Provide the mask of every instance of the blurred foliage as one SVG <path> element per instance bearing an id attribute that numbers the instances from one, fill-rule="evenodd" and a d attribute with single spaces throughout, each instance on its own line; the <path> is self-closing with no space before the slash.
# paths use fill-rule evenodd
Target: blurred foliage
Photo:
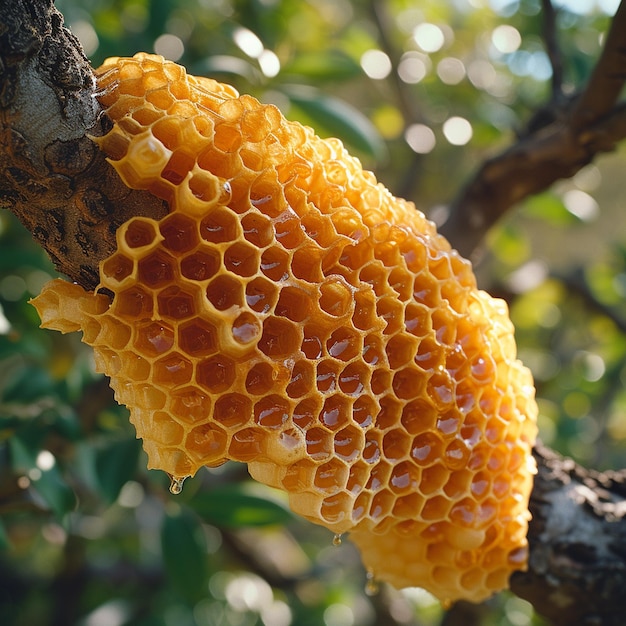
<path id="1" fill-rule="evenodd" d="M 27 302 L 56 271 L 12 215 L 0 211 L 0 623 L 13 626 L 141 626 L 436 625 L 444 618 L 441 607 L 424 591 L 381 588 L 377 595 L 366 595 L 365 574 L 349 541 L 336 548 L 328 532 L 293 517 L 278 494 L 250 482 L 243 467 L 231 463 L 189 479 L 181 496 L 170 496 L 166 476 L 145 469 L 145 459 L 123 407 L 116 406 L 105 379 L 94 373 L 92 357 L 76 336 L 40 331 L 36 314 Z M 514 140 L 515 133 L 551 96 L 551 67 L 543 48 L 541 0 L 56 0 L 96 66 L 107 56 L 154 50 L 187 66 L 192 73 L 212 75 L 279 107 L 290 117 L 313 125 L 320 135 L 337 135 L 396 193 L 412 199 L 435 220 L 480 161 Z M 542 438 L 554 448 L 601 469 L 624 467 L 626 456 L 626 219 L 622 206 L 624 155 L 615 153 L 526 203 L 491 231 L 476 267 L 482 286 L 510 301 L 522 358 L 534 370 L 540 399 Z M 593 66 L 616 1 L 558 2 L 558 39 L 564 62 L 564 95 L 581 87 Z M 505 593 L 488 602 L 481 622 L 486 626 L 525 626 L 542 623 L 526 602 Z"/>

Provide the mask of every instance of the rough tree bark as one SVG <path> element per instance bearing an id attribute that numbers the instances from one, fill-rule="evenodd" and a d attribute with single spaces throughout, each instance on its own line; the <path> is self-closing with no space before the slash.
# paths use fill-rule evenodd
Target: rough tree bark
<path id="1" fill-rule="evenodd" d="M 62 273 L 89 290 L 97 284 L 97 264 L 115 249 L 115 229 L 132 215 L 162 216 L 168 211 L 164 203 L 147 193 L 128 190 L 88 136 L 103 134 L 110 123 L 98 108 L 91 68 L 76 39 L 63 26 L 63 19 L 50 0 L 0 0 L 0 205 L 13 211 L 50 255 Z M 624 623 L 621 594 L 626 582 L 626 473 L 598 473 L 584 469 L 538 445 L 535 452 L 539 467 L 531 502 L 533 516 L 529 536 L 531 546 L 530 571 L 513 576 L 512 589 L 558 626 L 617 626 Z M 451 216 L 443 231 L 457 248 L 469 256 L 491 224 L 521 198 L 546 188 L 558 178 L 572 175 L 598 152 L 609 150 L 626 135 L 626 108 L 614 105 L 625 77 L 622 67 L 626 45 L 626 4 L 620 6 L 607 39 L 605 49 L 587 89 L 548 124 L 529 132 L 505 152 L 486 162 L 453 204 Z"/>

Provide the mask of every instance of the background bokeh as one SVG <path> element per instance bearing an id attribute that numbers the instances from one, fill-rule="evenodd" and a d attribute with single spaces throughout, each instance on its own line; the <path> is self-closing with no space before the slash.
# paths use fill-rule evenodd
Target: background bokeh
<path id="1" fill-rule="evenodd" d="M 349 541 L 335 547 L 331 533 L 290 515 L 280 494 L 250 482 L 244 466 L 231 463 L 188 480 L 181 496 L 171 496 L 166 476 L 145 469 L 145 456 L 123 409 L 115 404 L 105 379 L 94 373 L 92 356 L 77 336 L 38 330 L 38 317 L 28 301 L 56 271 L 9 211 L 0 211 L 0 624 L 20 626 L 433 626 L 454 620 L 423 590 L 372 589 Z M 153 50 L 185 65 L 191 73 L 211 75 L 278 107 L 289 117 L 312 125 L 321 136 L 337 135 L 396 194 L 411 199 L 435 221 L 445 220 L 447 206 L 482 160 L 510 144 L 532 115 L 553 97 L 552 67 L 545 51 L 541 0 L 57 0 L 57 6 L 96 66 L 107 56 Z M 625 153 L 619 149 L 516 208 L 489 233 L 474 263 L 482 287 L 508 300 L 516 326 L 520 355 L 536 376 L 542 440 L 554 448 L 598 470 L 626 465 L 626 213 L 623 208 Z M 596 60 L 617 0 L 554 0 L 564 74 L 560 97 L 568 97 L 583 86 Z M 480 624 L 522 626 L 543 624 L 527 603 L 505 592 L 485 605 Z"/>

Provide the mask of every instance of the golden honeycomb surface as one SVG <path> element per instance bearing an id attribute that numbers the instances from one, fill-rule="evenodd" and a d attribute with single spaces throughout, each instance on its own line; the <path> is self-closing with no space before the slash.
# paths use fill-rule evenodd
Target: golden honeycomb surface
<path id="1" fill-rule="evenodd" d="M 371 574 L 398 587 L 423 586 L 445 602 L 463 598 L 478 601 L 507 586 L 512 571 L 526 567 L 528 502 L 534 468 L 531 452 L 536 433 L 536 409 L 532 376 L 518 359 L 506 304 L 477 289 L 470 263 L 459 256 L 414 205 L 394 197 L 334 139 L 322 140 L 306 127 L 286 120 L 276 108 L 210 79 L 189 76 L 184 68 L 155 55 L 142 54 L 107 60 L 97 72 L 100 102 L 113 122 L 111 132 L 96 140 L 128 187 L 147 190 L 168 201 L 171 212 L 161 220 L 135 217 L 117 229 L 117 251 L 100 264 L 100 285 L 93 294 L 62 280 L 51 281 L 34 301 L 44 326 L 66 332 L 83 330 L 83 341 L 93 347 L 98 369 L 109 376 L 118 401 L 127 406 L 152 468 L 164 469 L 178 484 L 203 466 L 216 466 L 228 460 L 246 462 L 253 478 L 287 492 L 293 511 L 337 533 L 350 532 Z"/>

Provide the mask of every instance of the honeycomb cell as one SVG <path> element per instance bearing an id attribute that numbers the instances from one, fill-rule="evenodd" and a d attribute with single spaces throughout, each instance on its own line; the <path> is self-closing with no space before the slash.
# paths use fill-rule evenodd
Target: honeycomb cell
<path id="1" fill-rule="evenodd" d="M 337 381 L 342 365 L 330 359 L 325 359 L 317 364 L 315 380 L 318 391 L 325 394 L 334 392 L 337 388 Z"/>
<path id="2" fill-rule="evenodd" d="M 304 333 L 303 341 L 301 345 L 301 349 L 306 358 L 312 361 L 321 358 L 324 353 L 324 343 L 326 335 L 326 332 L 320 328 L 311 324 L 305 324 L 303 335 Z"/>
<path id="3" fill-rule="evenodd" d="M 258 250 L 246 243 L 245 242 L 235 243 L 228 247 L 224 254 L 224 265 L 226 269 L 239 276 L 245 277 L 249 277 L 257 273 L 259 265 L 258 260 Z"/>
<path id="4" fill-rule="evenodd" d="M 187 176 L 195 164 L 195 159 L 182 151 L 176 151 L 171 156 L 161 173 L 161 177 L 175 185 L 179 185 Z"/>
<path id="5" fill-rule="evenodd" d="M 321 401 L 318 397 L 315 396 L 306 398 L 297 404 L 293 412 L 293 423 L 303 430 L 306 430 L 317 421 L 317 417 L 321 408 Z"/>
<path id="6" fill-rule="evenodd" d="M 435 462 L 443 457 L 443 452 L 445 447 L 440 436 L 431 431 L 427 431 L 414 438 L 411 444 L 410 455 L 418 465 L 424 466 L 428 466 Z"/>
<path id="7" fill-rule="evenodd" d="M 216 425 L 207 424 L 203 424 L 191 430 L 187 436 L 185 443 L 185 447 L 189 454 L 200 463 L 207 466 L 214 467 L 222 464 L 227 460 L 226 455 L 228 441 L 228 437 L 225 431 Z"/>
<path id="8" fill-rule="evenodd" d="M 274 237 L 274 233 L 270 219 L 259 213 L 251 212 L 241 217 L 241 222 L 244 238 L 258 249 L 264 248 L 272 243 Z"/>
<path id="9" fill-rule="evenodd" d="M 299 288 L 286 286 L 281 288 L 279 297 L 274 310 L 275 315 L 281 316 L 296 322 L 302 322 L 308 317 L 312 307 L 311 302 L 311 294 Z"/>
<path id="10" fill-rule="evenodd" d="M 416 493 L 419 489 L 420 485 L 421 473 L 419 469 L 414 464 L 404 461 L 393 466 L 389 483 L 393 492 L 401 494 L 409 492 Z"/>
<path id="11" fill-rule="evenodd" d="M 308 457 L 316 461 L 322 461 L 331 457 L 333 450 L 333 437 L 331 433 L 324 429 L 315 427 L 307 430 L 305 439 L 306 441 L 306 446 Z"/>
<path id="12" fill-rule="evenodd" d="M 163 246 L 167 249 L 173 252 L 182 253 L 190 251 L 198 245 L 199 241 L 196 221 L 175 212 L 165 217 L 159 225 L 160 232 L 163 237 Z"/>
<path id="13" fill-rule="evenodd" d="M 290 405 L 288 401 L 277 395 L 268 395 L 256 402 L 254 406 L 254 421 L 260 426 L 271 429 L 276 429 L 281 428 L 286 424 L 289 419 L 290 413 Z"/>
<path id="14" fill-rule="evenodd" d="M 388 460 L 392 462 L 398 462 L 409 456 L 410 447 L 411 445 L 411 438 L 402 428 L 397 428 L 387 432 L 383 437 L 382 444 L 383 453 Z"/>
<path id="15" fill-rule="evenodd" d="M 263 395 L 269 393 L 275 385 L 277 377 L 273 366 L 269 363 L 262 361 L 253 365 L 249 370 L 246 377 L 245 386 L 247 393 L 254 395 Z"/>
<path id="16" fill-rule="evenodd" d="M 169 318 L 175 320 L 183 320 L 193 316 L 198 308 L 196 304 L 194 295 L 186 290 L 176 286 L 171 286 L 161 291 L 157 297 L 158 311 L 163 318 Z"/>
<path id="17" fill-rule="evenodd" d="M 319 423 L 330 430 L 336 430 L 344 426 L 351 421 L 352 408 L 351 403 L 348 399 L 338 394 L 326 398 L 319 416 Z"/>
<path id="18" fill-rule="evenodd" d="M 124 225 L 124 241 L 129 248 L 134 249 L 145 247 L 153 243 L 156 236 L 156 230 L 153 223 L 142 218 L 133 218 Z"/>
<path id="19" fill-rule="evenodd" d="M 218 275 L 208 285 L 206 291 L 207 300 L 218 310 L 222 311 L 234 306 L 242 306 L 244 299 L 242 286 L 240 281 L 233 277 L 225 275 Z"/>
<path id="20" fill-rule="evenodd" d="M 113 312 L 123 318 L 136 319 L 151 318 L 153 310 L 153 296 L 141 287 L 137 286 L 133 286 L 116 294 L 112 307 Z"/>
<path id="21" fill-rule="evenodd" d="M 349 361 L 353 359 L 362 352 L 362 344 L 360 335 L 356 332 L 348 328 L 340 328 L 332 332 L 326 343 L 327 351 L 329 355 L 342 361 Z"/>
<path id="22" fill-rule="evenodd" d="M 211 401 L 209 396 L 201 391 L 194 385 L 171 391 L 170 405 L 173 416 L 178 420 L 189 424 L 193 424 L 207 419 L 210 414 L 211 408 Z"/>
<path id="23" fill-rule="evenodd" d="M 353 305 L 352 291 L 349 285 L 344 281 L 337 277 L 328 279 L 320 285 L 319 303 L 320 309 L 332 317 L 339 318 L 344 317 L 350 313 Z"/>
<path id="24" fill-rule="evenodd" d="M 232 327 L 232 335 L 236 342 L 244 347 L 255 343 L 261 334 L 261 326 L 255 315 L 245 312 L 238 316 L 233 322 Z"/>
<path id="25" fill-rule="evenodd" d="M 353 412 L 352 414 L 354 422 L 364 429 L 368 428 L 373 424 L 380 407 L 375 400 L 366 395 L 360 395 L 355 401 L 353 405 Z"/>
<path id="26" fill-rule="evenodd" d="M 396 499 L 395 495 L 390 491 L 384 489 L 374 494 L 371 501 L 369 515 L 374 522 L 379 521 L 388 516 L 391 512 Z"/>
<path id="27" fill-rule="evenodd" d="M 168 413 L 157 411 L 153 413 L 152 420 L 153 426 L 155 433 L 155 440 L 162 445 L 171 446 L 176 446 L 182 442 L 184 435 L 184 430 L 181 425 L 172 420 Z"/>
<path id="28" fill-rule="evenodd" d="M 418 398 L 407 403 L 402 409 L 401 422 L 403 427 L 409 434 L 414 435 L 427 431 L 432 431 L 436 426 L 438 418 L 438 412 L 428 399 Z"/>
<path id="29" fill-rule="evenodd" d="M 320 511 L 321 516 L 328 524 L 338 524 L 345 521 L 349 516 L 349 514 L 352 509 L 352 498 L 347 494 L 343 492 L 340 492 L 336 494 L 328 497 L 323 500 Z"/>
<path id="30" fill-rule="evenodd" d="M 317 464 L 308 458 L 304 458 L 291 464 L 287 469 L 285 475 L 281 481 L 283 487 L 290 493 L 299 493 L 307 490 L 310 486 L 311 477 L 315 475 Z"/>
<path id="31" fill-rule="evenodd" d="M 202 239 L 213 244 L 236 241 L 239 236 L 239 226 L 237 216 L 229 209 L 225 207 L 217 207 L 208 215 L 204 217 L 200 223 L 199 230 Z"/>
<path id="32" fill-rule="evenodd" d="M 334 437 L 334 451 L 337 457 L 347 462 L 352 462 L 360 456 L 363 445 L 364 437 L 361 430 L 354 426 L 347 426 L 336 433 Z"/>
<path id="33" fill-rule="evenodd" d="M 357 397 L 361 395 L 369 381 L 370 373 L 369 368 L 365 367 L 361 361 L 356 361 L 346 366 L 341 372 L 338 378 L 339 388 L 344 394 Z"/>
<path id="34" fill-rule="evenodd" d="M 158 250 L 141 259 L 138 263 L 138 268 L 139 280 L 143 283 L 153 288 L 163 287 L 174 280 L 175 276 L 176 261 L 169 254 L 164 251 Z"/>
<path id="35" fill-rule="evenodd" d="M 299 359 L 294 365 L 291 374 L 291 378 L 285 390 L 290 398 L 298 398 L 304 396 L 312 387 L 315 376 L 315 370 L 312 363 L 304 359 Z"/>
<path id="36" fill-rule="evenodd" d="M 203 357 L 208 356 L 216 352 L 218 347 L 217 330 L 212 324 L 201 318 L 196 318 L 180 325 L 178 331 L 178 340 L 181 350 L 186 354 L 192 357 Z"/>
<path id="37" fill-rule="evenodd" d="M 210 279 L 219 271 L 221 263 L 221 256 L 217 251 L 209 249 L 198 250 L 184 257 L 180 263 L 180 269 L 182 276 L 190 280 L 201 282 Z"/>
<path id="38" fill-rule="evenodd" d="M 277 297 L 278 291 L 275 285 L 263 277 L 256 277 L 247 284 L 245 290 L 245 299 L 248 306 L 253 310 L 259 313 L 268 313 L 275 304 Z"/>
<path id="39" fill-rule="evenodd" d="M 161 355 L 167 352 L 173 347 L 175 339 L 173 329 L 166 324 L 159 322 L 150 322 L 146 323 L 141 323 L 136 326 L 134 341 L 135 346 L 144 356 L 153 357 Z"/>
<path id="40" fill-rule="evenodd" d="M 319 465 L 315 471 L 313 483 L 320 491 L 327 493 L 336 493 L 344 488 L 348 479 L 349 470 L 345 463 L 337 459 L 332 459 L 326 463 Z"/>
<path id="41" fill-rule="evenodd" d="M 158 384 L 175 386 L 190 383 L 193 373 L 193 364 L 179 353 L 171 353 L 167 356 L 154 362 L 153 380 Z"/>
<path id="42" fill-rule="evenodd" d="M 113 255 L 103 262 L 101 270 L 105 277 L 114 281 L 121 283 L 125 279 L 132 274 L 134 267 L 134 262 L 124 254 L 117 253 Z"/>
<path id="43" fill-rule="evenodd" d="M 236 393 L 230 393 L 220 396 L 215 403 L 213 413 L 213 419 L 219 424 L 230 430 L 236 428 L 240 428 L 248 424 L 250 420 L 252 412 L 252 403 L 248 397 L 242 394 Z"/>
<path id="44" fill-rule="evenodd" d="M 301 227 L 299 217 L 291 211 L 289 211 L 277 217 L 274 223 L 275 235 L 277 241 L 286 249 L 293 249 L 300 245 L 305 240 L 305 235 Z"/>
<path id="45" fill-rule="evenodd" d="M 422 469 L 421 478 L 420 489 L 423 494 L 428 496 L 428 495 L 441 492 L 449 477 L 450 473 L 448 469 L 441 463 L 436 463 L 428 467 Z"/>
<path id="46" fill-rule="evenodd" d="M 289 276 L 290 270 L 290 261 L 289 254 L 284 250 L 277 246 L 272 246 L 264 250 L 261 256 L 260 264 L 260 268 L 264 275 L 275 282 L 283 281 Z"/>
<path id="47" fill-rule="evenodd" d="M 298 351 L 300 347 L 302 340 L 299 329 L 291 322 L 278 318 L 269 317 L 263 321 L 263 333 L 258 343 L 258 347 L 266 356 L 276 359 L 285 357 Z"/>
<path id="48" fill-rule="evenodd" d="M 265 438 L 261 430 L 253 428 L 245 428 L 234 433 L 231 440 L 228 452 L 230 458 L 244 462 L 251 462 L 263 455 L 263 442 Z"/>
<path id="49" fill-rule="evenodd" d="M 223 393 L 231 387 L 235 379 L 236 371 L 235 363 L 230 359 L 221 355 L 216 355 L 198 363 L 196 367 L 196 381 L 210 392 L 216 394 Z"/>

